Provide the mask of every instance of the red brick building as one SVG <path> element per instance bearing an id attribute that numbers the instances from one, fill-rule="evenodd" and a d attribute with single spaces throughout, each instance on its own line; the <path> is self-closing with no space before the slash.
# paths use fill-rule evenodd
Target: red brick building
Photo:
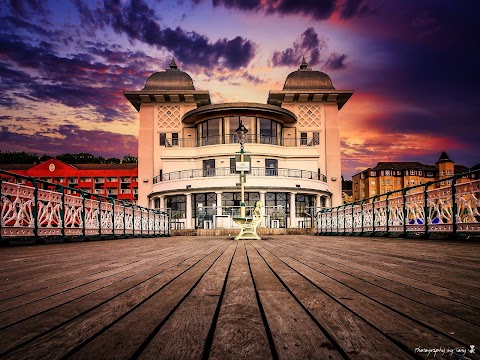
<path id="1" fill-rule="evenodd" d="M 68 164 L 53 158 L 39 164 L 0 164 L 0 169 L 21 175 L 33 177 L 42 180 L 68 187 L 82 190 L 91 193 L 136 203 L 138 198 L 138 165 L 134 163 L 116 164 Z"/>

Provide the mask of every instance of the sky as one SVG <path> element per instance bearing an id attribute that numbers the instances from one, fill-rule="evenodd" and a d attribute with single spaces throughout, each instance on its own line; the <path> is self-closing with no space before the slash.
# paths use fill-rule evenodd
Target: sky
<path id="1" fill-rule="evenodd" d="M 288 74 L 298 69 L 303 56 L 311 68 L 327 73 L 338 90 L 354 90 L 354 94 L 340 112 L 342 172 L 346 179 L 380 161 L 416 161 L 433 165 L 444 150 L 455 163 L 470 167 L 480 162 L 480 47 L 479 2 L 475 0 L 449 1 L 443 0 L 162 0 L 0 0 L 0 151 L 26 151 L 37 155 L 86 152 L 107 157 L 122 157 L 127 154 L 137 156 L 138 113 L 123 95 L 123 90 L 142 90 L 148 75 L 167 68 L 173 57 L 179 68 L 192 76 L 196 90 L 209 90 L 212 103 L 243 101 L 266 103 L 269 90 L 281 90 Z"/>

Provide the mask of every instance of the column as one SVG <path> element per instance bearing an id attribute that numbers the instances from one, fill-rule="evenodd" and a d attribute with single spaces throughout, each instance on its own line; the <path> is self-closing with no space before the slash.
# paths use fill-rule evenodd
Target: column
<path id="1" fill-rule="evenodd" d="M 219 192 L 215 192 L 216 194 L 216 215 L 222 215 L 222 193 L 221 191 Z"/>
<path id="2" fill-rule="evenodd" d="M 297 226 L 296 221 L 296 202 L 295 195 L 296 197 L 296 192 L 291 192 L 290 195 L 290 227 L 292 228 Z"/>
<path id="3" fill-rule="evenodd" d="M 317 209 L 321 208 L 321 203 L 322 205 L 321 200 L 322 196 L 319 194 L 316 195 L 315 208 Z"/>
<path id="4" fill-rule="evenodd" d="M 165 203 L 165 195 L 160 195 L 159 198 L 159 203 L 160 201 L 159 205 L 160 209 L 164 210 L 166 208 Z"/>
<path id="5" fill-rule="evenodd" d="M 263 204 L 264 207 L 266 204 L 265 199 L 266 195 L 266 191 L 261 191 L 259 192 L 260 196 L 260 200 Z"/>
<path id="6" fill-rule="evenodd" d="M 186 229 L 192 229 L 192 198 L 191 193 L 186 193 L 186 226 L 185 224 Z"/>
<path id="7" fill-rule="evenodd" d="M 260 196 L 260 201 L 262 202 L 263 206 L 262 212 L 264 213 L 264 217 L 261 224 L 259 225 L 262 227 L 270 227 L 270 225 L 266 225 L 269 223 L 269 220 L 267 220 L 266 207 L 266 201 L 265 199 L 266 195 L 266 191 L 261 191 L 259 192 Z"/>

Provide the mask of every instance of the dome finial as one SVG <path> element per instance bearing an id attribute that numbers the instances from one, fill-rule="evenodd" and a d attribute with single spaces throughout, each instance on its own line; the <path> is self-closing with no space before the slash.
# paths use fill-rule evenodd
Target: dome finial
<path id="1" fill-rule="evenodd" d="M 301 66 L 300 64 L 300 69 L 307 69 L 308 65 L 305 60 L 305 58 L 303 55 Z"/>
<path id="2" fill-rule="evenodd" d="M 170 66 L 170 69 L 178 69 L 178 68 L 175 62 L 174 57 L 172 57 L 172 60 L 169 66 Z"/>

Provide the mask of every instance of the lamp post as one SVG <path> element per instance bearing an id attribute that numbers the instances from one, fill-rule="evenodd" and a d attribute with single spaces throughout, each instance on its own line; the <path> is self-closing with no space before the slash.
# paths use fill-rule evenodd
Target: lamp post
<path id="1" fill-rule="evenodd" d="M 239 126 L 236 131 L 236 133 L 238 140 L 240 144 L 240 162 L 243 163 L 244 161 L 244 144 L 246 135 L 248 131 L 244 125 L 243 124 L 241 119 L 239 119 Z M 245 218 L 245 197 L 244 190 L 245 174 L 243 170 L 242 169 L 240 177 L 241 189 L 241 201 L 240 216 L 241 218 Z"/>

